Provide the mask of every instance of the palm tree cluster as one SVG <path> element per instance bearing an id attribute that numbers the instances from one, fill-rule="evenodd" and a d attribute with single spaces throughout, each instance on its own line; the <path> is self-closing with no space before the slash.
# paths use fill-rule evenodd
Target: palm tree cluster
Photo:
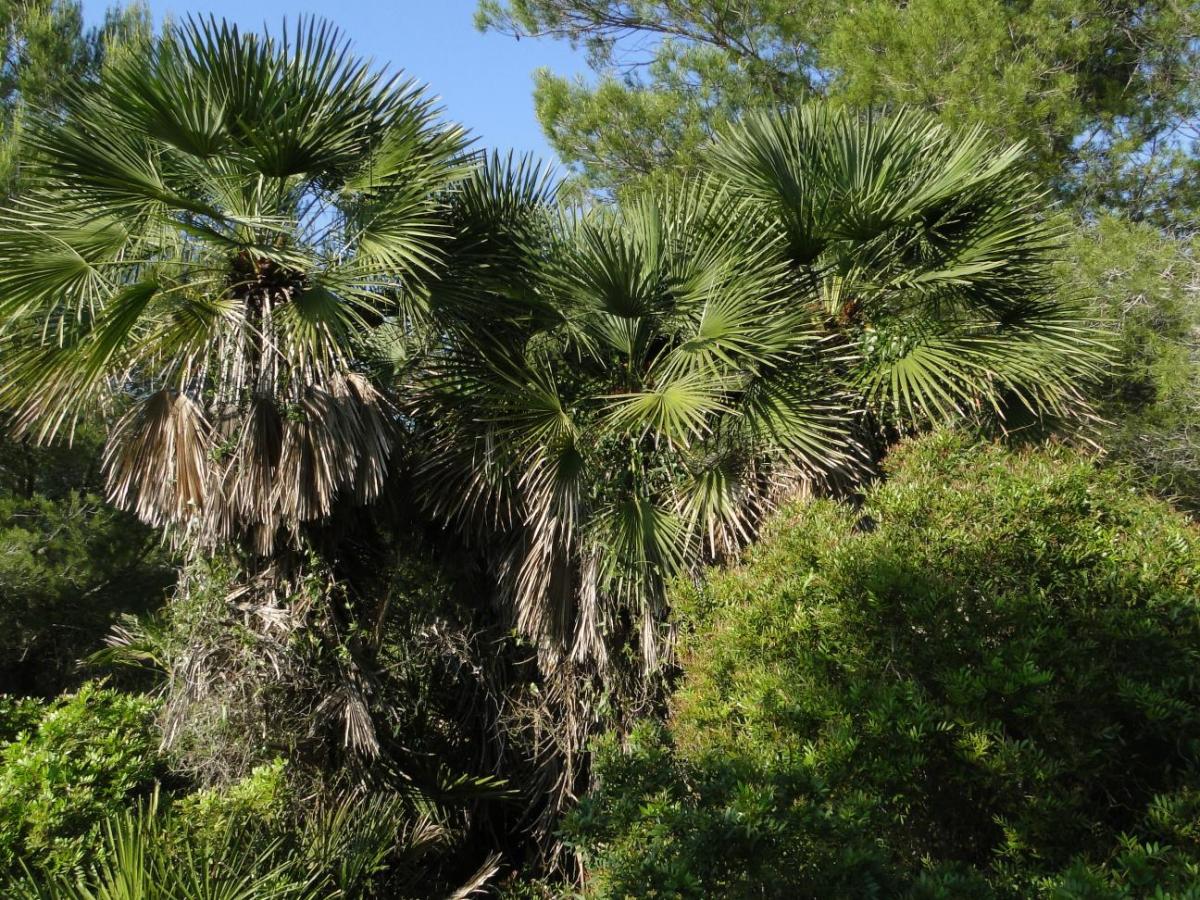
<path id="1" fill-rule="evenodd" d="M 0 233 L 1 400 L 18 428 L 48 439 L 97 414 L 110 424 L 105 464 L 112 498 L 198 554 L 236 548 L 261 576 L 268 562 L 313 549 L 313 533 L 339 509 L 372 503 L 397 479 L 415 503 L 401 514 L 430 522 L 483 560 L 497 605 L 531 644 L 577 753 L 606 691 L 635 696 L 670 655 L 666 584 L 744 546 L 771 505 L 792 490 L 859 478 L 893 435 L 935 420 L 1005 423 L 1080 415 L 1098 348 L 1082 312 L 1046 290 L 1055 235 L 1036 187 L 1020 168 L 1021 147 L 996 150 L 978 132 L 959 136 L 914 114 L 867 118 L 817 105 L 749 117 L 714 140 L 700 172 L 666 176 L 614 204 L 581 211 L 558 204 L 550 177 L 532 163 L 474 153 L 465 131 L 443 122 L 425 92 L 360 62 L 330 26 L 308 21 L 275 39 L 195 20 L 119 60 L 98 83 L 79 85 L 62 115 L 44 116 L 29 130 L 29 190 L 8 209 Z"/>
<path id="2" fill-rule="evenodd" d="M 521 627 L 550 657 L 607 666 L 612 646 L 637 645 L 652 670 L 664 645 L 663 589 L 669 580 L 745 545 L 771 503 L 795 485 L 861 474 L 890 435 L 933 421 L 1025 422 L 1029 416 L 1079 416 L 1087 409 L 1080 388 L 1094 370 L 1096 346 L 1082 313 L 1048 291 L 1046 263 L 1057 235 L 1039 212 L 1039 194 L 1017 167 L 1020 147 L 996 153 L 978 133 L 958 137 L 911 114 L 871 121 L 816 106 L 749 119 L 714 143 L 703 174 L 647 189 L 621 205 L 575 216 L 551 211 L 531 254 L 538 270 L 518 286 L 532 313 L 516 320 L 500 301 L 447 333 L 405 386 L 425 439 L 420 477 L 436 515 L 487 542 L 500 583 Z"/>

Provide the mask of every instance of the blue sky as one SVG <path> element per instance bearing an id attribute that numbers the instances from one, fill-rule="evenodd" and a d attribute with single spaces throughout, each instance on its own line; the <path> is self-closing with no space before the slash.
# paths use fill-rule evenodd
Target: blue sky
<path id="1" fill-rule="evenodd" d="M 183 0 L 147 0 L 158 22 L 166 15 L 179 20 L 190 13 L 211 14 L 257 30 L 265 24 L 277 30 L 285 17 L 292 23 L 301 14 L 316 14 L 333 20 L 352 41 L 357 52 L 428 84 L 432 93 L 441 97 L 448 117 L 468 127 L 487 147 L 535 152 L 548 160 L 553 158 L 535 118 L 532 100 L 532 72 L 541 65 L 560 73 L 584 73 L 584 56 L 563 42 L 516 40 L 496 33 L 480 34 L 473 25 L 475 0 L 389 0 L 385 4 L 358 0 L 212 0 L 194 3 Z M 103 0 L 84 0 L 85 15 L 92 22 L 100 20 L 108 3 Z"/>

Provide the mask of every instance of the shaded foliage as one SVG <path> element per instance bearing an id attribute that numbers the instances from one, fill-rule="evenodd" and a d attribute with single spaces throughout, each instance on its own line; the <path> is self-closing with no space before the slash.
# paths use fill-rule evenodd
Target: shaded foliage
<path id="1" fill-rule="evenodd" d="M 157 536 L 127 515 L 112 509 L 97 495 L 72 492 L 57 500 L 38 494 L 28 499 L 0 496 L 0 623 L 0 689 L 11 693 L 47 696 L 66 690 L 81 680 L 80 661 L 99 648 L 120 615 L 149 612 L 161 603 L 176 574 Z"/>
<path id="2" fill-rule="evenodd" d="M 0 691 L 48 697 L 76 686 L 87 674 L 78 664 L 100 646 L 120 615 L 148 613 L 160 605 L 175 576 L 171 555 L 162 547 L 159 537 L 133 517 L 112 508 L 103 499 L 99 441 L 89 428 L 70 446 L 39 447 L 26 440 L 0 440 L 0 621 Z"/>
<path id="3" fill-rule="evenodd" d="M 171 576 L 166 556 L 157 549 L 155 537 L 128 516 L 118 514 L 103 502 L 103 480 L 99 477 L 101 442 L 90 425 L 80 431 L 73 443 L 47 447 L 9 436 L 7 416 L 0 443 L 0 596 L 0 690 L 49 696 L 79 683 L 76 661 L 96 648 L 119 612 L 142 612 L 158 603 Z M 85 30 L 80 5 L 66 0 L 36 1 L 0 5 L 0 193 L 8 197 L 24 186 L 26 158 L 17 151 L 30 116 L 61 114 L 66 95 L 91 82 L 119 48 L 149 36 L 146 10 L 137 6 L 109 12 L 102 26 Z"/>

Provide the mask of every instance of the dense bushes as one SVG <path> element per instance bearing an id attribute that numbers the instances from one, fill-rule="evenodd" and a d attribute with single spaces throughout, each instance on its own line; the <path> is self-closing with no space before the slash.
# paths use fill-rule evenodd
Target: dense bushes
<path id="1" fill-rule="evenodd" d="M 0 892 L 0 896 L 51 898 L 135 897 L 140 898 L 296 897 L 417 897 L 449 894 L 472 876 L 472 871 L 443 873 L 437 864 L 459 839 L 450 816 L 415 792 L 382 789 L 300 798 L 283 760 L 264 765 L 224 787 L 196 790 L 168 773 L 169 759 L 159 754 L 153 716 L 157 701 L 90 683 L 75 694 L 51 703 L 0 697 Z M 479 877 L 490 875 L 495 865 L 485 857 Z"/>
<path id="2" fill-rule="evenodd" d="M 78 867 L 99 840 L 104 820 L 120 811 L 141 792 L 149 791 L 159 771 L 152 722 L 154 702 L 92 683 L 47 705 L 0 696 L 0 793 L 0 878 L 22 866 L 35 866 L 45 872 L 65 872 Z"/>
<path id="3" fill-rule="evenodd" d="M 822 501 L 788 508 L 744 565 L 675 592 L 681 616 L 683 674 L 666 727 L 640 729 L 622 746 L 614 735 L 600 747 L 599 788 L 570 820 L 567 834 L 589 862 L 599 896 L 1145 896 L 1155 887 L 1187 897 L 1200 881 L 1200 691 L 1200 533 L 1184 518 L 1062 450 L 1009 452 L 941 434 L 908 444 L 892 455 L 888 482 L 870 491 L 861 510 Z"/>

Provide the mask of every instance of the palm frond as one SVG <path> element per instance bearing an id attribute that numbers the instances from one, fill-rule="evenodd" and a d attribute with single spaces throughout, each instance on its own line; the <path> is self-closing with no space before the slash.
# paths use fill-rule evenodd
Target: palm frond
<path id="1" fill-rule="evenodd" d="M 713 172 L 756 199 L 781 234 L 802 282 L 816 286 L 825 329 L 856 360 L 845 369 L 847 390 L 860 392 L 859 405 L 906 428 L 925 421 L 976 418 L 982 409 L 997 412 L 1015 396 L 1030 410 L 1087 417 L 1080 388 L 1092 377 L 1105 349 L 1082 309 L 1054 298 L 1049 288 L 1050 265 L 1060 237 L 1042 211 L 1043 196 L 1020 166 L 1023 147 L 995 148 L 978 130 L 959 135 L 915 112 L 901 111 L 887 118 L 810 105 L 788 112 L 755 114 L 723 133 L 710 149 L 708 164 Z"/>

